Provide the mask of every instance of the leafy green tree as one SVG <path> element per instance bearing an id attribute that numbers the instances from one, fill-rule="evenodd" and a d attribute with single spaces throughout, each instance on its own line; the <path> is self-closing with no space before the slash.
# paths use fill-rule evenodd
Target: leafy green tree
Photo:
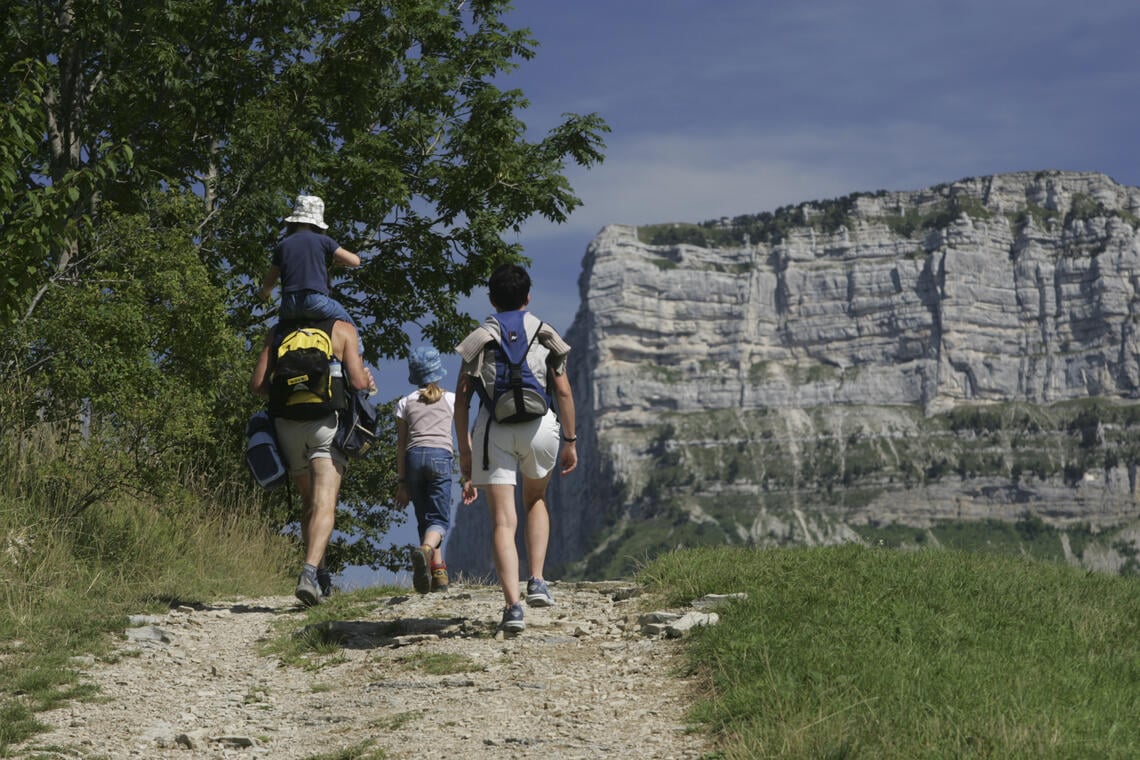
<path id="1" fill-rule="evenodd" d="M 451 345 L 472 323 L 456 306 L 501 262 L 524 256 L 505 236 L 535 214 L 559 222 L 579 203 L 563 174 L 568 161 L 587 167 L 601 160 L 606 125 L 597 115 L 568 115 L 537 140 L 519 117 L 528 103 L 521 92 L 498 87 L 495 80 L 536 53 L 530 32 L 504 24 L 508 0 L 146 0 L 30 0 L 6 5 L 6 24 L 0 31 L 0 81 L 6 105 L 0 122 L 0 321 L 0 366 L 31 390 L 22 409 L 3 411 L 15 421 L 76 420 L 97 457 L 75 457 L 109 473 L 100 487 L 162 491 L 194 469 L 207 490 L 224 487 L 240 474 L 241 427 L 255 401 L 245 395 L 245 378 L 271 315 L 252 298 L 292 198 L 303 191 L 324 196 L 332 234 L 346 247 L 363 253 L 364 265 L 338 284 L 338 295 L 362 322 L 368 359 L 403 355 L 409 342 L 403 326 L 412 322 L 439 346 Z M 350 520 L 373 538 L 387 529 L 387 512 L 362 507 L 390 493 L 391 466 L 378 462 L 356 469 L 346 489 Z M 283 525 L 290 509 L 277 497 L 266 499 L 266 514 Z M 68 509 L 82 509 L 104 493 L 71 494 Z M 353 561 L 368 560 L 369 550 L 357 546 Z"/>

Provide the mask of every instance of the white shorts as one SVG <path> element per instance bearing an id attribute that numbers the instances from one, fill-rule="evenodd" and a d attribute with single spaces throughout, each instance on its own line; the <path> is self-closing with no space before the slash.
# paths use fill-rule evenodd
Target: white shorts
<path id="1" fill-rule="evenodd" d="M 507 424 L 491 423 L 487 440 L 489 469 L 483 469 L 485 435 L 489 414 L 480 409 L 472 435 L 472 481 L 475 486 L 498 485 L 517 485 L 519 471 L 526 478 L 538 480 L 548 476 L 556 463 L 560 446 L 561 428 L 553 409 L 543 417 L 529 422 Z"/>
<path id="2" fill-rule="evenodd" d="M 293 420 L 274 418 L 280 450 L 291 475 L 303 474 L 308 468 L 309 460 L 329 457 L 337 464 L 343 467 L 346 461 L 344 455 L 332 445 L 337 428 L 337 417 L 335 413 L 315 420 Z"/>

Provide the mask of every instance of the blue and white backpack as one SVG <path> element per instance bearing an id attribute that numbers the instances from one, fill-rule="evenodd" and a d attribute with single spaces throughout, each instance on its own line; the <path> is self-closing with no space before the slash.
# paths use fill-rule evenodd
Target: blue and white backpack
<path id="1" fill-rule="evenodd" d="M 552 398 L 547 386 L 547 358 L 550 351 L 537 340 L 543 322 L 527 312 L 519 310 L 495 313 L 481 325 L 492 337 L 495 362 L 484 360 L 480 377 L 475 384 L 483 408 L 488 410 L 490 417 L 485 433 L 483 470 L 489 469 L 487 442 L 491 422 L 502 424 L 520 423 L 543 417 L 552 406 Z"/>
<path id="2" fill-rule="evenodd" d="M 551 406 L 552 400 L 547 387 L 547 371 L 546 360 L 549 350 L 537 342 L 538 333 L 544 323 L 523 310 L 495 313 L 481 326 L 490 333 L 494 341 L 495 362 L 483 362 L 481 382 L 476 384 L 476 389 L 494 421 L 503 424 L 524 422 L 544 416 Z"/>

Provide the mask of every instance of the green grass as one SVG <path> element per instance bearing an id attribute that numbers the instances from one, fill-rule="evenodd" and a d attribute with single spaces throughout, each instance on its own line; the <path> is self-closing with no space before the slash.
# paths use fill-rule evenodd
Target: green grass
<path id="1" fill-rule="evenodd" d="M 1140 749 L 1140 583 L 1134 579 L 1097 574 L 1033 560 L 948 551 L 903 552 L 854 546 L 781 550 L 696 549 L 660 556 L 640 576 L 678 604 L 710 592 L 747 591 L 749 599 L 721 610 L 721 624 L 698 631 L 687 649 L 692 668 L 706 682 L 708 691 L 692 711 L 692 718 L 713 732 L 722 758 L 1132 758 Z"/>
<path id="2" fill-rule="evenodd" d="M 397 658 L 396 662 L 407 665 L 430 675 L 450 675 L 462 673 L 481 671 L 483 667 L 467 656 L 456 653 L 446 653 L 419 652 L 403 657 Z"/>
<path id="3" fill-rule="evenodd" d="M 80 675 L 70 656 L 84 654 L 110 661 L 113 639 L 127 627 L 128 614 L 163 611 L 178 603 L 209 602 L 224 596 L 279 593 L 287 586 L 287 569 L 295 568 L 298 549 L 292 541 L 268 532 L 254 505 L 235 500 L 224 505 L 188 505 L 185 501 L 157 504 L 125 497 L 74 514 L 60 514 L 66 495 L 51 487 L 52 456 L 50 443 L 18 449 L 9 438 L 0 448 L 0 467 L 7 476 L 0 479 L 0 757 L 10 756 L 11 747 L 46 729 L 36 714 L 72 701 L 97 697 L 94 686 L 80 683 Z"/>
<path id="4" fill-rule="evenodd" d="M 297 621 L 289 619 L 278 620 L 273 625 L 275 633 L 260 644 L 259 651 L 262 655 L 271 655 L 280 659 L 283 664 L 315 671 L 344 661 L 341 637 L 330 629 L 329 625 L 337 621 L 366 619 L 376 606 L 378 600 L 406 591 L 397 587 L 379 585 L 355 590 L 350 593 L 334 594 L 319 605 L 305 610 L 305 618 L 299 630 Z"/>
<path id="5" fill-rule="evenodd" d="M 690 717 L 712 735 L 718 758 L 1132 758 L 1140 752 L 1140 578 L 1090 573 L 1039 558 L 1055 555 L 1058 537 L 1030 516 L 998 531 L 983 525 L 985 554 L 959 550 L 978 547 L 983 534 L 941 525 L 930 530 L 945 549 L 900 552 L 889 545 L 930 545 L 915 530 L 884 528 L 877 534 L 884 546 L 759 550 L 718 546 L 670 552 L 677 543 L 726 540 L 718 528 L 693 524 L 666 509 L 642 522 L 634 554 L 639 578 L 672 604 L 683 605 L 704 593 L 745 591 L 749 598 L 721 610 L 722 624 L 697 630 L 683 646 L 703 688 Z M 98 697 L 68 658 L 84 653 L 110 661 L 112 639 L 126 627 L 127 614 L 162 611 L 175 604 L 288 591 L 298 547 L 263 528 L 254 505 L 153 504 L 126 498 L 62 518 L 49 479 L 39 477 L 36 458 L 0 446 L 0 574 L 0 757 L 11 757 L 14 746 L 44 730 L 37 713 L 72 701 Z M 340 595 L 306 613 L 306 636 L 294 636 L 296 620 L 290 620 L 266 648 L 285 662 L 316 670 L 344 659 L 342 645 L 322 623 L 366 617 L 389 588 L 378 587 Z M 435 674 L 470 672 L 478 665 L 460 656 L 424 654 L 401 658 L 401 666 Z M 317 758 L 380 758 L 384 754 L 367 743 Z M 411 722 L 413 712 L 378 720 L 378 731 Z M 251 691 L 246 700 L 255 704 L 265 696 Z M 337 688 L 333 681 L 313 689 Z"/>
<path id="6" fill-rule="evenodd" d="M 382 750 L 374 748 L 374 742 L 369 740 L 349 748 L 310 756 L 306 760 L 383 760 L 388 756 Z"/>

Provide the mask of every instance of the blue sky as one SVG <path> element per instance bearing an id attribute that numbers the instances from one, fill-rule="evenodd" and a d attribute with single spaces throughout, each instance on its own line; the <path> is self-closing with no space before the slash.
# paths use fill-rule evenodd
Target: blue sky
<path id="1" fill-rule="evenodd" d="M 533 104 L 523 117 L 536 136 L 547 131 L 563 112 L 597 112 L 610 123 L 605 163 L 587 172 L 571 168 L 569 176 L 583 204 L 560 228 L 541 221 L 528 225 L 519 239 L 534 259 L 534 309 L 565 331 L 578 305 L 576 283 L 585 247 L 607 223 L 696 222 L 862 191 L 915 189 L 967 177 L 1011 171 L 1052 169 L 1101 171 L 1126 184 L 1140 184 L 1140 162 L 1132 146 L 1140 130 L 1140 3 L 1117 1 L 838 0 L 785 2 L 754 0 L 581 0 L 571 3 L 519 0 L 508 22 L 530 28 L 539 44 L 536 56 L 503 82 L 521 88 Z"/>
<path id="2" fill-rule="evenodd" d="M 532 309 L 564 333 L 578 308 L 577 280 L 586 246 L 604 225 L 694 221 L 773 210 L 784 205 L 882 189 L 907 190 L 993 173 L 1054 169 L 1104 172 L 1124 184 L 1140 185 L 1140 161 L 1133 144 L 1140 131 L 1140 4 L 1132 0 L 767 0 L 576 0 L 517 0 L 507 23 L 530 28 L 538 44 L 537 55 L 499 83 L 521 89 L 532 103 L 522 116 L 536 139 L 558 123 L 560 114 L 598 112 L 610 126 L 604 163 L 588 172 L 571 166 L 567 174 L 583 203 L 564 225 L 530 222 L 517 238 L 533 261 Z M 393 397 L 407 388 L 402 362 L 381 364 L 381 392 Z M 450 359 L 448 384 L 453 381 L 458 362 Z M 471 308 L 479 315 L 488 308 L 478 299 Z"/>
<path id="3" fill-rule="evenodd" d="M 604 225 L 694 221 L 773 210 L 789 203 L 838 197 L 860 191 L 917 189 L 970 176 L 1050 169 L 1101 171 L 1124 183 L 1140 185 L 1140 159 L 1132 146 L 1140 130 L 1140 4 L 1132 0 L 859 0 L 681 0 L 649 2 L 642 0 L 517 0 L 506 22 L 530 29 L 538 44 L 536 55 L 498 83 L 521 89 L 532 104 L 522 115 L 534 138 L 542 137 L 567 112 L 600 114 L 610 126 L 604 163 L 588 171 L 571 166 L 566 172 L 583 204 L 559 227 L 540 219 L 527 224 L 517 238 L 533 261 L 533 310 L 565 332 L 579 304 L 577 280 L 586 246 Z M 384 395 L 398 395 L 407 383 L 401 362 L 380 365 Z M 478 317 L 490 307 L 478 297 L 470 307 Z"/>

